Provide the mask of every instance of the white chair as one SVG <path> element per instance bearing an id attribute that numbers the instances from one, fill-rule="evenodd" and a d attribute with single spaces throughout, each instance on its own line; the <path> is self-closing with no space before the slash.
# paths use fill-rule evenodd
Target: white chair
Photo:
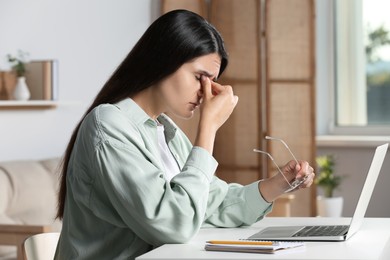
<path id="1" fill-rule="evenodd" d="M 60 234 L 61 233 L 55 232 L 50 233 L 42 233 L 31 236 L 26 239 L 23 244 L 23 248 L 24 256 L 26 260 L 53 260 L 55 253 Z"/>

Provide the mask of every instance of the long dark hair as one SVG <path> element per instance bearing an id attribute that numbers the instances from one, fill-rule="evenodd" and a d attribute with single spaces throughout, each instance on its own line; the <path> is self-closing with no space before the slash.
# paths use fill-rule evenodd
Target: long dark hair
<path id="1" fill-rule="evenodd" d="M 153 22 L 127 56 L 105 84 L 74 130 L 62 160 L 60 187 L 58 197 L 58 203 L 57 218 L 63 219 L 66 191 L 66 176 L 70 158 L 81 123 L 88 113 L 100 104 L 109 103 L 113 104 L 126 98 L 131 97 L 143 90 L 155 84 L 173 73 L 185 63 L 197 57 L 212 53 L 218 53 L 221 58 L 221 63 L 219 75 L 223 72 L 227 65 L 228 61 L 228 57 L 224 47 L 222 38 L 217 30 L 202 17 L 194 13 L 187 10 L 174 10 L 163 15 Z"/>

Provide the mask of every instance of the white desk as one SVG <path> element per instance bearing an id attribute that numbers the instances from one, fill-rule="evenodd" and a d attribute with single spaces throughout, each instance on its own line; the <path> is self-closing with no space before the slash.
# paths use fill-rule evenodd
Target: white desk
<path id="1" fill-rule="evenodd" d="M 258 231 L 260 227 L 275 225 L 329 224 L 349 224 L 350 218 L 274 218 L 268 217 L 250 227 L 236 228 L 212 228 L 202 229 L 191 241 L 186 244 L 167 244 L 153 250 L 137 258 L 138 260 L 155 259 L 328 259 L 357 259 L 366 260 L 375 259 L 390 260 L 390 218 L 366 218 L 360 230 L 348 240 L 344 242 L 306 242 L 306 246 L 303 250 L 287 252 L 273 255 L 246 253 L 224 252 L 219 252 L 205 251 L 204 248 L 205 241 L 210 240 L 235 239 L 246 238 Z"/>

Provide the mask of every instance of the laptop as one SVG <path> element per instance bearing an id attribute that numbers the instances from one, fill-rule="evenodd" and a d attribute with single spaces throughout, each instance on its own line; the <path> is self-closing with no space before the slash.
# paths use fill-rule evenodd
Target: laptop
<path id="1" fill-rule="evenodd" d="M 388 148 L 388 143 L 377 147 L 362 190 L 353 216 L 349 225 L 331 225 L 309 226 L 272 226 L 263 229 L 246 239 L 249 240 L 262 240 L 297 241 L 344 241 L 348 239 L 360 229 L 372 194 L 379 174 Z"/>

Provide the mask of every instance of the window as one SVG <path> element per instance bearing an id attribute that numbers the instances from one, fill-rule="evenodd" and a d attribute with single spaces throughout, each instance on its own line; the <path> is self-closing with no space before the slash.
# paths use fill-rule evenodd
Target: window
<path id="1" fill-rule="evenodd" d="M 390 8 L 390 1 L 386 0 L 334 0 L 334 48 L 335 102 L 334 128 L 336 133 L 346 131 L 350 134 L 390 134 L 390 20 L 388 12 Z"/>

